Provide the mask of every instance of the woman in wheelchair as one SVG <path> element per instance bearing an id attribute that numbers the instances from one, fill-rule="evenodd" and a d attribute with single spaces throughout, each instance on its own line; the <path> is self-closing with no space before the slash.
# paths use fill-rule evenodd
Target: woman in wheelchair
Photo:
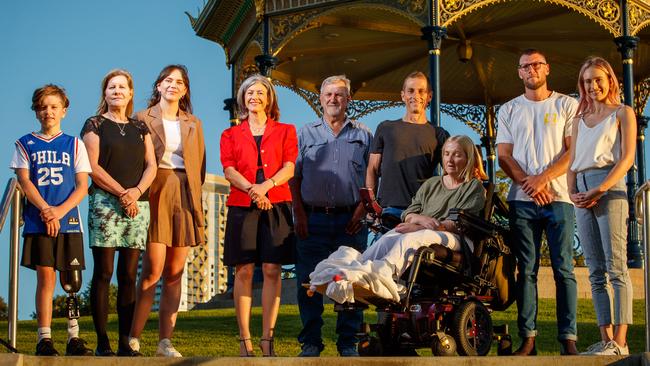
<path id="1" fill-rule="evenodd" d="M 357 283 L 368 289 L 378 296 L 399 301 L 398 288 L 394 280 L 399 278 L 411 263 L 418 248 L 434 244 L 442 245 L 457 252 L 461 249 L 461 240 L 457 233 L 455 223 L 446 219 L 450 209 L 457 208 L 478 215 L 485 205 L 485 192 L 481 180 L 487 179 L 482 163 L 480 153 L 469 137 L 461 135 L 448 138 L 442 149 L 444 175 L 433 177 L 426 181 L 417 192 L 410 206 L 402 213 L 402 223 L 384 235 L 362 254 L 351 248 L 343 247 L 319 264 L 310 276 L 311 280 L 312 290 L 318 290 L 320 285 L 328 284 L 326 294 L 338 302 L 354 301 L 351 284 Z M 332 282 L 334 275 L 337 281 Z M 468 243 L 472 251 L 472 244 Z"/>

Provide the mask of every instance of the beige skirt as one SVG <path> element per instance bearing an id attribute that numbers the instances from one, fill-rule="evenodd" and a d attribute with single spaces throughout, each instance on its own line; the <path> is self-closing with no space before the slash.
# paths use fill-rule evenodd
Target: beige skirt
<path id="1" fill-rule="evenodd" d="M 148 234 L 148 242 L 164 244 L 169 247 L 176 247 L 195 246 L 205 244 L 205 233 L 203 225 L 196 225 L 194 220 L 192 202 L 186 172 L 181 170 L 159 169 L 149 191 L 150 211 L 151 219 Z"/>

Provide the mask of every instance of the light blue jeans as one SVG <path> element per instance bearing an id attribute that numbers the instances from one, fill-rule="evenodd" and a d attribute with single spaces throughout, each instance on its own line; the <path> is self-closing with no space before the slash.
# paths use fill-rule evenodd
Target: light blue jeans
<path id="1" fill-rule="evenodd" d="M 627 231 L 628 205 L 625 181 L 622 179 L 605 193 L 595 206 L 589 209 L 576 208 L 576 218 L 579 237 L 584 250 L 585 259 L 589 269 L 589 277 L 591 285 L 592 298 L 599 326 L 614 324 L 632 324 L 633 289 L 627 265 Z M 596 169 L 591 169 L 577 174 L 577 188 L 579 192 L 584 192 L 598 185 L 605 179 L 611 167 Z"/>

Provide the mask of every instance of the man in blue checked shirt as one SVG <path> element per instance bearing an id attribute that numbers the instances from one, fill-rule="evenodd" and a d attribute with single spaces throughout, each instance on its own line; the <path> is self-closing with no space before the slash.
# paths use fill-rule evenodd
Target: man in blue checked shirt
<path id="1" fill-rule="evenodd" d="M 365 125 L 347 118 L 346 111 L 350 99 L 350 81 L 343 74 L 326 78 L 321 85 L 320 103 L 323 109 L 322 118 L 301 128 L 298 133 L 299 150 L 294 177 L 290 183 L 292 194 L 296 233 L 298 237 L 296 267 L 298 285 L 298 302 L 303 328 L 297 339 L 302 345 L 301 357 L 318 357 L 324 347 L 321 336 L 323 305 L 322 295 L 318 294 L 309 297 L 301 284 L 309 281 L 309 275 L 320 261 L 326 258 L 342 245 L 353 247 L 362 253 L 367 247 L 368 229 L 362 222 L 366 212 L 360 202 L 359 189 L 364 186 L 370 146 L 372 142 L 372 133 Z M 336 326 L 338 351 L 341 356 L 358 356 L 356 335 L 363 320 L 363 312 L 358 310 L 339 312 Z"/>

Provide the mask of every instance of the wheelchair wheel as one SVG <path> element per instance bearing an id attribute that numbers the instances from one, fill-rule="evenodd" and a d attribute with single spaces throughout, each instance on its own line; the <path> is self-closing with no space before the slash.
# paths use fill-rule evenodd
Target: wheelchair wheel
<path id="1" fill-rule="evenodd" d="M 364 357 L 381 356 L 383 353 L 383 348 L 381 343 L 377 337 L 369 337 L 360 341 L 358 345 L 358 351 L 360 356 Z"/>
<path id="2" fill-rule="evenodd" d="M 488 354 L 491 348 L 493 330 L 491 317 L 486 307 L 481 303 L 474 301 L 467 301 L 460 304 L 454 315 L 450 331 L 456 341 L 458 354 L 462 356 L 482 356 Z"/>
<path id="3" fill-rule="evenodd" d="M 434 337 L 431 346 L 432 352 L 434 356 L 454 356 L 456 353 L 456 343 L 453 337 L 443 334 L 442 336 L 438 336 Z"/>

